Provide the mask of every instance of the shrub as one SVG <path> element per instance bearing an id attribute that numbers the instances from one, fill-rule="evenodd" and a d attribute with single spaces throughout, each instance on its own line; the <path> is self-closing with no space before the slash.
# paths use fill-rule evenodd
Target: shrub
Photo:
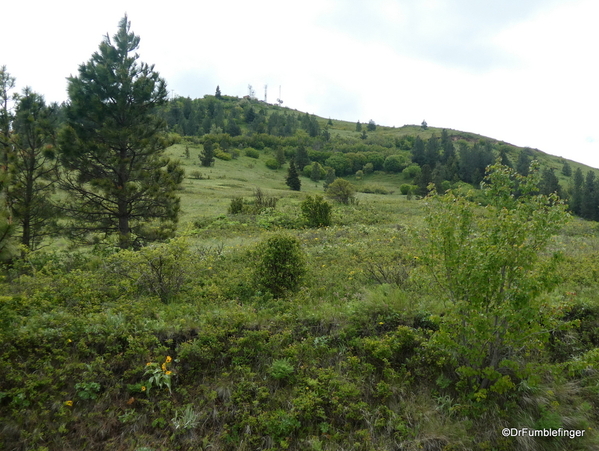
<path id="1" fill-rule="evenodd" d="M 218 151 L 215 153 L 215 157 L 219 159 L 224 161 L 228 161 L 232 160 L 233 156 L 230 154 L 226 152 L 222 151 Z"/>
<path id="2" fill-rule="evenodd" d="M 370 174 L 374 171 L 374 167 L 372 163 L 368 162 L 370 163 L 365 164 L 363 168 L 363 171 L 366 175 Z"/>
<path id="3" fill-rule="evenodd" d="M 416 164 L 413 164 L 403 169 L 402 174 L 408 178 L 413 178 L 421 174 L 421 167 Z"/>
<path id="4" fill-rule="evenodd" d="M 268 158 L 265 162 L 266 167 L 273 170 L 279 169 L 281 166 L 279 162 L 277 159 L 271 158 L 269 160 Z"/>
<path id="5" fill-rule="evenodd" d="M 313 197 L 309 196 L 302 202 L 301 207 L 302 214 L 308 227 L 326 227 L 331 225 L 331 213 L 332 207 L 321 195 L 316 195 Z"/>
<path id="6" fill-rule="evenodd" d="M 244 202 L 243 197 L 236 197 L 231 199 L 231 202 L 228 211 L 229 214 L 239 214 L 243 213 L 244 207 Z"/>
<path id="7" fill-rule="evenodd" d="M 391 194 L 395 191 L 390 191 L 384 187 L 380 185 L 374 184 L 369 184 L 371 185 L 366 185 L 361 188 L 360 192 L 366 193 L 381 194 L 385 195 L 387 194 Z"/>
<path id="8" fill-rule="evenodd" d="M 415 192 L 416 187 L 414 185 L 406 184 L 402 184 L 400 187 L 400 191 L 402 195 L 407 195 L 411 193 Z"/>
<path id="9" fill-rule="evenodd" d="M 384 170 L 387 172 L 397 173 L 401 171 L 406 168 L 407 164 L 405 157 L 400 155 L 389 155 L 385 160 L 383 166 Z"/>
<path id="10" fill-rule="evenodd" d="M 301 248 L 299 240 L 294 237 L 282 234 L 278 234 L 269 238 L 258 245 L 256 252 L 256 268 L 254 274 L 254 280 L 258 286 L 270 292 L 276 297 L 280 297 L 287 292 L 296 290 L 301 280 L 306 272 L 306 259 L 304 253 Z"/>
<path id="11" fill-rule="evenodd" d="M 347 205 L 355 201 L 355 187 L 348 181 L 344 179 L 339 178 L 335 180 L 327 187 L 326 194 L 328 197 L 336 201 Z"/>
<path id="12" fill-rule="evenodd" d="M 245 154 L 246 156 L 251 158 L 258 159 L 260 155 L 259 151 L 253 148 L 248 148 L 246 149 L 245 150 Z"/>

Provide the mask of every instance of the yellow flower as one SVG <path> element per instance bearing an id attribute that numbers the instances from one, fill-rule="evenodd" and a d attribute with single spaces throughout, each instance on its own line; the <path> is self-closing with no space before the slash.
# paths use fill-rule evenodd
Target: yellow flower
<path id="1" fill-rule="evenodd" d="M 161 366 L 163 372 L 166 372 L 167 371 L 166 367 L 166 363 L 163 363 Z"/>
<path id="2" fill-rule="evenodd" d="M 73 341 L 70 339 L 68 339 L 67 342 L 70 343 Z"/>
<path id="3" fill-rule="evenodd" d="M 144 386 L 142 386 L 141 389 L 142 393 L 144 391 L 146 391 L 146 387 Z"/>
<path id="4" fill-rule="evenodd" d="M 71 400 L 69 400 L 65 402 L 65 405 L 69 406 L 73 406 L 73 401 Z"/>
<path id="5" fill-rule="evenodd" d="M 172 374 L 172 371 L 166 371 L 166 373 L 164 374 L 168 375 Z"/>
<path id="6" fill-rule="evenodd" d="M 167 356 L 166 359 L 166 363 L 170 363 L 172 360 L 173 359 L 169 356 Z"/>
<path id="7" fill-rule="evenodd" d="M 153 363 L 149 362 L 145 364 L 147 365 L 145 366 L 149 366 Z"/>

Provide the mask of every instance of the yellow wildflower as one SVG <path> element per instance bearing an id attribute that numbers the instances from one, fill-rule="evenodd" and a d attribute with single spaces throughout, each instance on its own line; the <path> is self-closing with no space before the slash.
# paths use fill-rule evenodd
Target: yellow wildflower
<path id="1" fill-rule="evenodd" d="M 146 387 L 144 386 L 142 386 L 141 389 L 142 393 L 144 391 L 146 391 Z"/>
<path id="2" fill-rule="evenodd" d="M 147 365 L 145 366 L 149 366 L 153 363 L 149 362 L 145 364 Z"/>
<path id="3" fill-rule="evenodd" d="M 166 374 L 167 375 L 171 375 L 172 373 L 172 371 L 166 371 L 165 375 Z"/>
<path id="4" fill-rule="evenodd" d="M 71 400 L 69 400 L 65 402 L 65 405 L 69 406 L 73 406 L 73 401 Z"/>
<path id="5" fill-rule="evenodd" d="M 167 363 L 163 363 L 161 366 L 163 372 L 166 372 L 167 371 L 166 364 Z"/>
<path id="6" fill-rule="evenodd" d="M 167 356 L 166 359 L 166 363 L 170 363 L 172 360 L 173 359 L 169 356 Z"/>

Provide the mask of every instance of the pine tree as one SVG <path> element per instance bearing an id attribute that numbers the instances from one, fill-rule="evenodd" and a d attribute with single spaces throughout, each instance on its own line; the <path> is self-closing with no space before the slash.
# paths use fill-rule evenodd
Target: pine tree
<path id="1" fill-rule="evenodd" d="M 51 200 L 58 178 L 58 169 L 54 146 L 56 137 L 57 105 L 48 107 L 41 95 L 32 92 L 29 88 L 25 88 L 22 96 L 17 96 L 17 103 L 12 127 L 14 132 L 11 137 L 13 152 L 10 167 L 10 183 L 7 190 L 8 203 L 13 217 L 20 226 L 20 243 L 34 251 L 39 245 L 43 237 L 51 232 L 58 216 L 57 209 Z"/>
<path id="2" fill-rule="evenodd" d="M 217 99 L 221 99 L 222 97 L 220 88 L 217 84 L 215 95 L 215 96 Z"/>
<path id="3" fill-rule="evenodd" d="M 361 132 L 362 130 L 362 125 L 359 120 L 358 122 L 357 120 L 356 127 L 356 132 Z"/>
<path id="4" fill-rule="evenodd" d="M 374 132 L 376 129 L 376 124 L 372 119 L 368 122 L 367 126 L 367 130 L 370 132 Z"/>
<path id="5" fill-rule="evenodd" d="M 301 187 L 301 182 L 299 178 L 298 172 L 296 168 L 295 163 L 291 160 L 286 179 L 286 185 L 291 189 L 296 191 L 300 191 Z"/>
<path id="6" fill-rule="evenodd" d="M 206 167 L 210 167 L 214 164 L 215 158 L 214 144 L 210 139 L 205 139 L 203 145 L 203 149 L 200 153 L 199 157 L 202 166 Z"/>
<path id="7" fill-rule="evenodd" d="M 553 193 L 557 193 L 560 197 L 562 194 L 562 190 L 557 177 L 555 174 L 553 169 L 546 168 L 543 172 L 539 185 L 539 190 L 540 194 L 548 196 Z"/>
<path id="8" fill-rule="evenodd" d="M 323 185 L 324 190 L 326 191 L 326 190 L 331 183 L 333 183 L 336 178 L 335 172 L 334 168 L 328 167 L 327 166 L 325 178 Z"/>
<path id="9" fill-rule="evenodd" d="M 562 169 L 562 174 L 567 177 L 570 177 L 572 174 L 572 170 L 568 162 L 566 161 L 565 160 Z"/>
<path id="10" fill-rule="evenodd" d="M 304 167 L 310 164 L 310 160 L 306 148 L 303 144 L 300 144 L 297 149 L 296 151 L 295 160 L 295 165 L 296 163 L 298 171 L 303 171 Z"/>
<path id="11" fill-rule="evenodd" d="M 529 156 L 530 151 L 527 149 L 523 149 L 520 153 L 516 165 L 516 170 L 519 174 L 523 176 L 527 176 L 529 172 L 530 164 L 530 154 Z"/>
<path id="12" fill-rule="evenodd" d="M 572 194 L 570 201 L 570 209 L 574 214 L 579 216 L 581 215 L 582 199 L 583 193 L 584 177 L 581 169 L 578 167 L 574 174 L 574 184 Z"/>
<path id="13" fill-rule="evenodd" d="M 177 163 L 169 160 L 163 153 L 170 143 L 167 138 L 165 122 L 153 114 L 154 109 L 167 103 L 166 83 L 150 65 L 137 62 L 139 56 L 135 53 L 141 39 L 130 31 L 130 23 L 126 16 L 119 22 L 119 28 L 112 41 L 107 35 L 90 60 L 79 67 L 79 77 L 68 77 L 68 90 L 70 102 L 67 108 L 67 125 L 60 135 L 60 160 L 66 171 L 60 186 L 69 194 L 69 201 L 63 208 L 71 220 L 68 229 L 74 238 L 86 238 L 91 232 L 117 236 L 120 248 L 127 248 L 165 237 L 173 233 L 178 217 L 180 200 L 176 192 L 183 179 L 183 171 Z"/>

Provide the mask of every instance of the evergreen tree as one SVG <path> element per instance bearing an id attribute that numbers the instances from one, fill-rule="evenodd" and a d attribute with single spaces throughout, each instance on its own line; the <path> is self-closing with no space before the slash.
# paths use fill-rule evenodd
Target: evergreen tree
<path id="1" fill-rule="evenodd" d="M 358 122 L 357 120 L 356 127 L 356 132 L 361 132 L 362 130 L 362 125 L 359 120 Z"/>
<path id="2" fill-rule="evenodd" d="M 318 182 L 321 178 L 323 170 L 322 166 L 317 162 L 312 163 L 310 178 L 313 181 Z"/>
<path id="3" fill-rule="evenodd" d="M 500 161 L 502 165 L 511 168 L 513 168 L 512 162 L 509 158 L 508 153 L 508 147 L 506 146 L 501 146 L 499 149 L 499 155 Z"/>
<path id="4" fill-rule="evenodd" d="M 296 164 L 298 170 L 303 172 L 304 167 L 310 164 L 310 160 L 306 148 L 303 144 L 300 144 L 297 149 L 296 151 L 295 160 L 295 166 Z"/>
<path id="5" fill-rule="evenodd" d="M 300 191 L 301 187 L 301 183 L 298 172 L 295 165 L 294 161 L 291 160 L 286 179 L 286 185 L 291 189 L 296 191 Z"/>
<path id="6" fill-rule="evenodd" d="M 335 171 L 335 169 L 331 167 L 327 167 L 326 170 L 325 181 L 324 179 L 323 188 L 326 190 L 331 183 L 333 183 L 336 178 Z"/>
<path id="7" fill-rule="evenodd" d="M 528 176 L 531 161 L 530 160 L 530 151 L 527 149 L 523 149 L 520 153 L 516 165 L 516 170 L 520 175 L 524 176 Z"/>
<path id="8" fill-rule="evenodd" d="M 582 199 L 583 193 L 584 177 L 581 169 L 578 167 L 574 174 L 574 184 L 572 194 L 570 201 L 570 209 L 574 214 L 579 216 L 581 215 Z"/>
<path id="9" fill-rule="evenodd" d="M 69 201 L 64 207 L 64 211 L 70 218 L 69 230 L 74 237 L 84 238 L 90 233 L 101 233 L 105 235 L 117 235 L 120 248 L 129 248 L 147 241 L 163 238 L 173 233 L 178 217 L 180 200 L 176 192 L 183 178 L 183 171 L 179 165 L 166 157 L 163 150 L 170 145 L 165 133 L 166 123 L 153 114 L 154 109 L 167 103 L 167 85 L 151 65 L 136 62 L 139 57 L 135 52 L 139 45 L 139 37 L 130 32 L 130 23 L 126 16 L 119 22 L 119 28 L 112 41 L 107 35 L 89 61 L 79 66 L 79 77 L 68 77 L 68 90 L 70 102 L 67 108 L 68 123 L 60 135 L 60 160 L 66 171 L 60 185 L 68 193 Z"/>
<path id="10" fill-rule="evenodd" d="M 440 157 L 440 162 L 444 164 L 448 164 L 449 160 L 456 159 L 456 154 L 455 149 L 452 141 L 446 129 L 443 129 L 441 137 L 441 145 L 442 153 Z"/>
<path id="11" fill-rule="evenodd" d="M 329 118 L 327 124 L 329 126 L 333 126 L 333 122 L 329 116 Z"/>
<path id="12" fill-rule="evenodd" d="M 428 125 L 426 121 L 424 119 L 421 124 L 421 128 L 424 130 L 427 130 L 428 129 Z"/>
<path id="13" fill-rule="evenodd" d="M 422 167 L 426 162 L 425 149 L 425 145 L 423 140 L 418 136 L 415 139 L 413 147 L 411 151 L 412 155 L 412 161 Z"/>
<path id="14" fill-rule="evenodd" d="M 10 215 L 7 203 L 7 190 L 9 182 L 8 165 L 12 151 L 12 145 L 10 141 L 10 127 L 12 116 L 9 107 L 10 91 L 15 87 L 15 78 L 10 75 L 5 66 L 1 66 L 0 69 L 0 259 L 4 260 L 10 258 L 14 249 L 12 247 L 12 235 L 14 231 L 13 221 Z"/>
<path id="15" fill-rule="evenodd" d="M 543 170 L 541 179 L 539 185 L 539 190 L 540 194 L 547 196 L 554 193 L 561 197 L 562 195 L 562 190 L 557 177 L 552 169 L 547 168 Z"/>
<path id="16" fill-rule="evenodd" d="M 439 151 L 440 149 L 438 140 L 434 135 L 429 139 L 427 140 L 425 148 L 425 154 L 424 163 L 429 165 L 432 168 L 434 168 L 439 160 L 440 156 L 439 155 Z"/>
<path id="17" fill-rule="evenodd" d="M 572 174 L 572 170 L 568 162 L 566 161 L 565 160 L 562 169 L 562 174 L 567 177 L 570 177 Z"/>
<path id="18" fill-rule="evenodd" d="M 214 144 L 210 139 L 205 139 L 203 144 L 203 148 L 199 155 L 199 158 L 203 167 L 210 167 L 214 164 L 215 158 Z"/>
<path id="19" fill-rule="evenodd" d="M 51 202 L 51 196 L 54 192 L 58 176 L 57 162 L 54 145 L 56 136 L 57 106 L 47 107 L 42 96 L 25 87 L 22 97 L 18 95 L 11 139 L 13 149 L 10 167 L 10 182 L 7 192 L 8 203 L 13 217 L 21 227 L 20 243 L 34 251 L 39 245 L 43 237 L 51 232 L 58 215 L 56 206 Z"/>
<path id="20" fill-rule="evenodd" d="M 215 96 L 217 99 L 221 99 L 222 98 L 221 91 L 219 85 L 217 85 L 216 89 Z"/>
<path id="21" fill-rule="evenodd" d="M 581 202 L 581 217 L 590 220 L 599 220 L 599 196 L 597 182 L 593 170 L 588 170 L 583 186 Z"/>
<path id="22" fill-rule="evenodd" d="M 284 152 L 283 148 L 279 147 L 277 147 L 275 151 L 275 157 L 280 166 L 283 166 L 286 162 L 285 152 Z"/>
<path id="23" fill-rule="evenodd" d="M 367 126 L 367 130 L 370 132 L 374 132 L 376 129 L 376 124 L 372 119 L 368 122 Z"/>

